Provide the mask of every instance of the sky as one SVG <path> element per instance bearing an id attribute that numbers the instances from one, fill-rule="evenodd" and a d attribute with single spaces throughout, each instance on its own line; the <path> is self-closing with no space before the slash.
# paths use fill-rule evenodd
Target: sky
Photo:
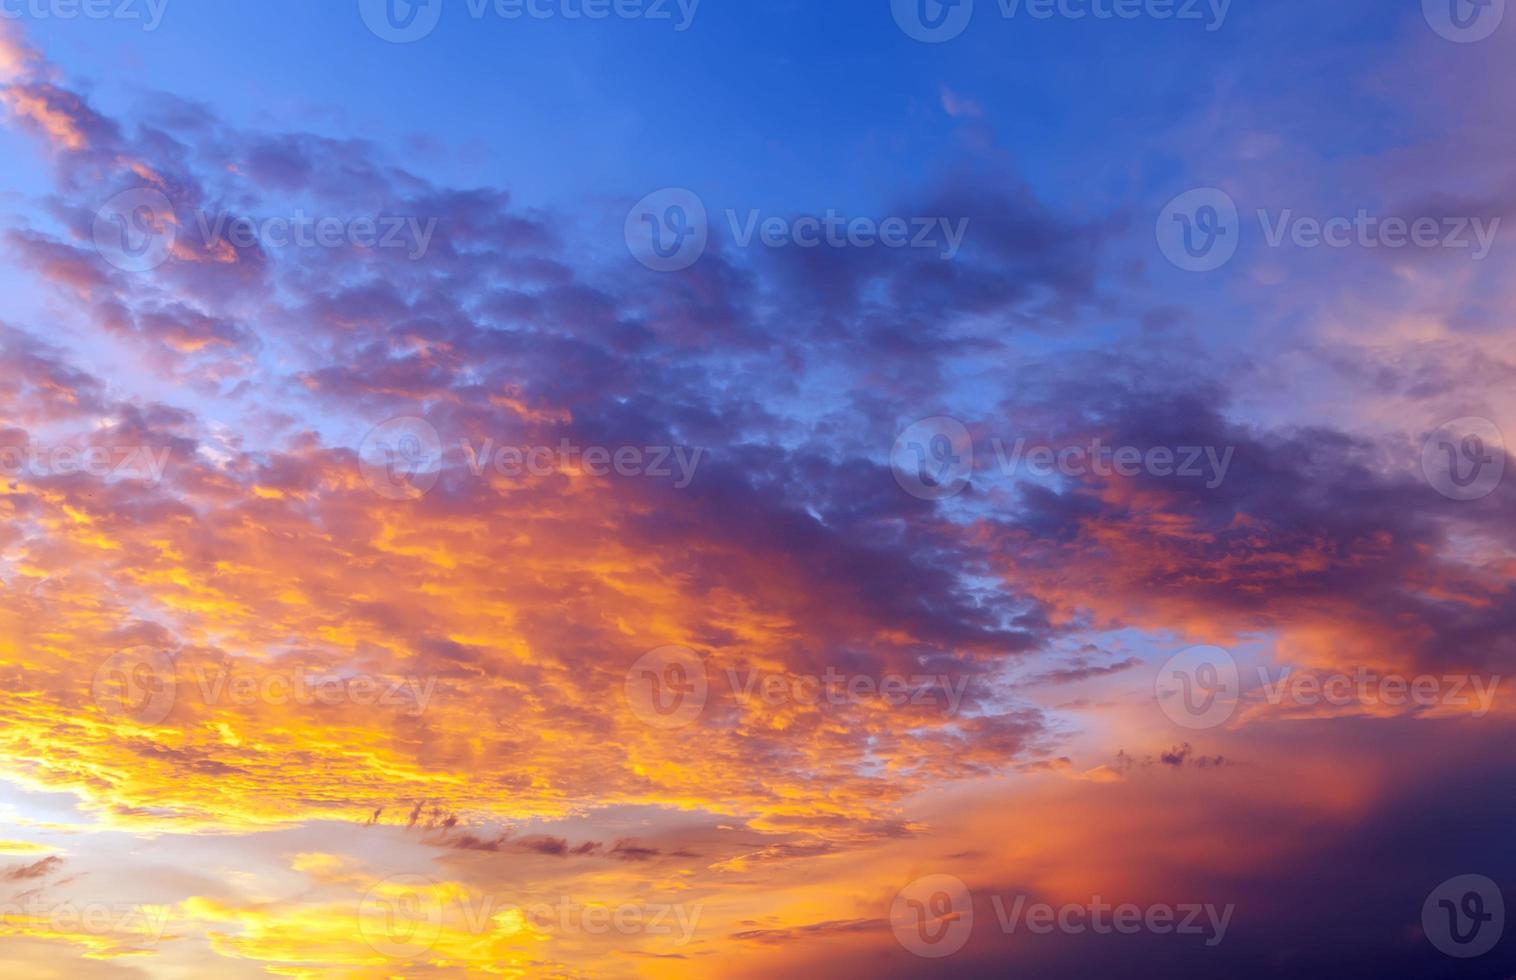
<path id="1" fill-rule="evenodd" d="M 41 978 L 1134 977 L 1511 978 L 1516 962 L 1505 906 L 1516 884 L 1513 665 L 1516 661 L 1516 358 L 1512 71 L 1516 34 L 1502 0 L 1285 0 L 429 0 L 191 4 L 185 0 L 5 0 L 0 13 L 0 957 L 16 975 Z"/>

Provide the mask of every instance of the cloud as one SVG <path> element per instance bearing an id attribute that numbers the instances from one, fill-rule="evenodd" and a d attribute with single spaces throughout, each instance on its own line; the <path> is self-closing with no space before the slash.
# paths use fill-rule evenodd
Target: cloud
<path id="1" fill-rule="evenodd" d="M 64 859 L 56 855 L 50 855 L 34 863 L 9 869 L 0 874 L 7 881 L 15 882 L 33 880 L 48 877 L 57 871 L 63 863 Z"/>
<path id="2" fill-rule="evenodd" d="M 941 90 L 941 102 L 943 110 L 952 118 L 981 118 L 984 114 L 982 108 L 976 100 L 959 95 L 944 85 Z"/>

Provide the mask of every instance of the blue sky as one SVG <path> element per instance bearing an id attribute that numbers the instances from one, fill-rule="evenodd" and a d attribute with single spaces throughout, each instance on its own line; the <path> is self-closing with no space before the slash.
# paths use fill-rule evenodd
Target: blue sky
<path id="1" fill-rule="evenodd" d="M 1357 55 L 1387 41 L 1415 15 L 1366 21 L 1344 3 L 1312 14 L 1314 37 L 1282 33 L 1282 11 L 1235 2 L 1221 31 L 1207 32 L 1201 22 L 1006 20 L 984 2 L 968 32 L 947 44 L 921 45 L 898 30 L 885 5 L 856 0 L 833 4 L 703 2 L 684 34 L 665 22 L 472 19 L 464 0 L 448 4 L 437 31 L 414 44 L 388 44 L 366 32 L 354 3 L 271 2 L 257 5 L 173 5 L 157 32 L 145 33 L 130 21 L 37 21 L 31 29 L 60 63 L 95 81 L 103 104 L 120 104 L 142 90 L 169 91 L 213 104 L 230 119 L 253 127 L 295 123 L 373 139 L 402 150 L 410 137 L 429 136 L 439 151 L 413 158 L 431 174 L 512 187 L 526 202 L 561 204 L 674 184 L 756 207 L 860 210 L 885 206 L 899 188 L 951 164 L 957 153 L 955 127 L 938 111 L 944 86 L 984 107 L 1008 163 L 1051 199 L 1074 206 L 1102 204 L 1183 171 L 1182 148 L 1164 145 L 1167 127 L 1210 103 L 1220 85 L 1272 94 L 1322 82 L 1321 69 L 1345 76 Z"/>

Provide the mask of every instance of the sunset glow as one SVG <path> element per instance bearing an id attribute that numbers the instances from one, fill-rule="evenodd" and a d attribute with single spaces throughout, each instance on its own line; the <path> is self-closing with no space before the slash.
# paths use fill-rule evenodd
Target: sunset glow
<path id="1" fill-rule="evenodd" d="M 1516 433 L 1516 251 L 1510 242 L 1516 29 L 1500 0 L 1285 2 L 788 0 L 262 0 L 23 0 L 0 17 L 0 243 L 0 961 L 23 978 L 1479 977 L 1516 977 L 1504 899 L 1514 896 L 1516 472 L 1502 433 Z"/>

